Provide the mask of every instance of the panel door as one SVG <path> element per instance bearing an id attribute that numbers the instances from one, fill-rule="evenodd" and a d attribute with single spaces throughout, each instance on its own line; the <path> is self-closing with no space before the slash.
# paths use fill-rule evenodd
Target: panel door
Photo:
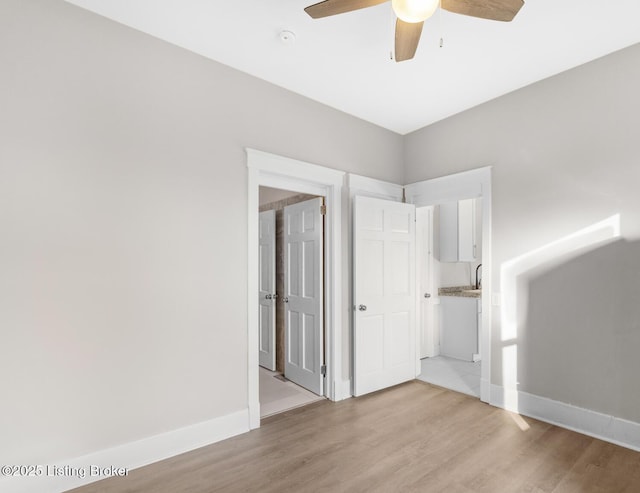
<path id="1" fill-rule="evenodd" d="M 275 329 L 275 243 L 276 239 L 275 230 L 275 211 L 271 210 L 259 213 L 259 334 L 259 365 L 274 372 L 276 368 Z"/>
<path id="2" fill-rule="evenodd" d="M 413 205 L 365 197 L 354 197 L 354 301 L 355 305 L 354 330 L 354 395 L 362 395 L 413 379 L 416 375 L 417 348 L 415 328 L 415 309 L 416 305 L 415 286 L 415 209 Z"/>
<path id="3" fill-rule="evenodd" d="M 437 356 L 439 351 L 439 331 L 436 322 L 436 311 L 434 307 L 434 301 L 437 297 L 437 289 L 434 283 L 434 206 L 429 206 L 416 209 L 416 266 L 418 274 L 420 291 L 418 292 L 417 321 L 419 336 L 419 357 L 421 358 Z"/>
<path id="4" fill-rule="evenodd" d="M 284 207 L 285 262 L 285 348 L 285 374 L 286 378 L 319 395 L 323 394 L 323 383 L 322 367 L 324 358 L 323 337 L 323 220 L 321 213 L 322 197 Z"/>

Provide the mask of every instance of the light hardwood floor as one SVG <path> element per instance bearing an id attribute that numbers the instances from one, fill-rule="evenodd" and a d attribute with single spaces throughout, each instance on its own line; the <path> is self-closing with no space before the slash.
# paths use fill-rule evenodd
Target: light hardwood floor
<path id="1" fill-rule="evenodd" d="M 259 429 L 131 472 L 127 478 L 111 478 L 73 491 L 77 493 L 151 492 L 155 493 L 264 492 L 421 492 L 471 493 L 558 492 L 592 493 L 640 492 L 640 453 L 528 418 L 518 416 L 482 403 L 478 399 L 417 381 L 362 397 L 335 403 L 324 401 L 267 418 Z"/>

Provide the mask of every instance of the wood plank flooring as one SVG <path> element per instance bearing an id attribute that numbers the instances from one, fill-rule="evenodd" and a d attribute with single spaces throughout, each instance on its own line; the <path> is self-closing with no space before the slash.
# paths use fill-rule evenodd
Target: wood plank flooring
<path id="1" fill-rule="evenodd" d="M 520 417 L 485 404 L 474 398 L 417 381 L 413 381 L 387 390 L 337 403 L 323 401 L 263 420 L 261 428 L 246 434 L 132 471 L 124 478 L 110 478 L 72 491 L 76 493 L 114 493 L 137 492 L 169 493 L 258 492 L 382 492 L 513 493 L 517 492 L 592 493 L 640 493 L 640 453 L 525 417 Z"/>

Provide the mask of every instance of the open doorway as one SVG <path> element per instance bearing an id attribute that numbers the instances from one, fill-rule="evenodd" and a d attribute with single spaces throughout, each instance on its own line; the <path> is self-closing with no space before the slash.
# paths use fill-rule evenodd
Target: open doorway
<path id="1" fill-rule="evenodd" d="M 418 221 L 422 216 L 422 226 L 418 226 L 417 260 L 418 264 L 416 283 L 419 287 L 416 310 L 419 331 L 426 339 L 420 343 L 419 378 L 446 387 L 479 397 L 484 402 L 491 402 L 491 315 L 495 296 L 491 290 L 492 255 L 491 228 L 492 203 L 491 168 L 485 167 L 411 184 L 405 187 L 407 201 L 416 205 Z M 451 376 L 448 382 L 436 378 L 438 370 Z M 444 363 L 438 368 L 424 368 L 426 362 Z M 456 342 L 462 342 L 462 353 L 457 351 L 460 347 Z M 442 356 L 450 358 L 446 362 Z"/>
<path id="2" fill-rule="evenodd" d="M 259 397 L 261 418 L 312 403 L 323 398 L 325 394 L 324 381 L 325 366 L 324 281 L 323 271 L 324 259 L 324 200 L 319 196 L 269 187 L 261 186 L 259 190 L 259 346 Z"/>
<path id="3" fill-rule="evenodd" d="M 324 217 L 325 255 L 324 275 L 325 305 L 325 356 L 326 374 L 324 378 L 326 397 L 334 402 L 350 397 L 350 381 L 343 373 L 343 346 L 346 333 L 343 329 L 343 309 L 342 228 L 343 220 L 342 197 L 345 176 L 344 172 L 305 162 L 252 149 L 246 149 L 248 174 L 247 187 L 248 194 L 247 267 L 247 394 L 250 429 L 260 428 L 259 375 L 259 321 L 259 281 L 259 186 L 265 186 L 321 196 L 325 199 L 326 213 Z"/>
<path id="4" fill-rule="evenodd" d="M 414 205 L 416 214 L 415 277 L 414 311 L 416 321 L 415 342 L 410 349 L 415 355 L 415 377 L 419 378 L 427 373 L 422 368 L 422 358 L 439 356 L 440 347 L 440 298 L 440 282 L 425 273 L 425 269 L 434 269 L 435 248 L 439 248 L 439 241 L 435 241 L 433 229 L 440 226 L 436 222 L 439 216 L 433 212 L 442 204 L 476 199 L 481 203 L 475 210 L 476 223 L 482 230 L 476 237 L 475 265 L 466 267 L 463 271 L 464 275 L 459 287 L 461 291 L 475 291 L 469 299 L 479 309 L 476 340 L 478 349 L 472 349 L 467 356 L 474 367 L 464 373 L 474 373 L 474 395 L 478 395 L 477 381 L 479 380 L 479 398 L 485 402 L 490 402 L 491 334 L 491 214 L 491 168 L 487 167 L 410 184 L 404 187 L 355 175 L 349 175 L 349 190 L 352 198 L 362 195 L 397 202 L 402 201 Z M 369 314 L 369 306 L 376 301 L 360 296 L 354 286 L 352 305 L 356 314 L 354 318 L 354 331 L 358 330 L 358 314 Z M 482 266 L 477 270 L 479 277 L 484 273 L 481 292 L 475 290 L 475 270 L 481 262 Z M 372 353 L 379 354 L 384 346 L 373 343 L 367 346 Z M 375 222 L 368 229 L 381 231 L 385 220 Z M 399 281 L 395 267 L 391 273 L 391 280 Z M 390 220 L 397 223 L 393 232 L 401 231 L 397 217 Z M 358 345 L 354 343 L 354 359 L 358 358 Z M 357 365 L 354 365 L 354 380 L 358 379 Z M 376 218 L 376 214 L 369 214 L 369 219 Z M 424 351 L 430 344 L 430 354 Z M 371 364 L 372 369 L 381 365 Z M 365 353 L 364 361 L 374 361 L 366 358 Z M 404 282 L 395 284 L 406 286 Z M 463 208 L 470 203 L 464 202 Z M 354 246 L 354 255 L 358 247 Z"/>
<path id="5" fill-rule="evenodd" d="M 482 198 L 478 197 L 444 202 L 433 206 L 421 207 L 416 210 L 418 284 L 421 288 L 419 293 L 420 343 L 419 347 L 421 363 L 419 379 L 446 388 L 480 398 L 482 348 L 481 344 L 482 268 Z"/>

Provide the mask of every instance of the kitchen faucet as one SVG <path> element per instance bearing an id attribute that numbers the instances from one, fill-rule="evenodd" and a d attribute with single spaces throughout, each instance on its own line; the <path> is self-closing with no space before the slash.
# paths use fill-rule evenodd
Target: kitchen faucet
<path id="1" fill-rule="evenodd" d="M 475 290 L 480 289 L 481 285 L 481 278 L 479 278 L 479 270 L 482 266 L 482 264 L 479 264 L 476 269 L 475 284 Z"/>

